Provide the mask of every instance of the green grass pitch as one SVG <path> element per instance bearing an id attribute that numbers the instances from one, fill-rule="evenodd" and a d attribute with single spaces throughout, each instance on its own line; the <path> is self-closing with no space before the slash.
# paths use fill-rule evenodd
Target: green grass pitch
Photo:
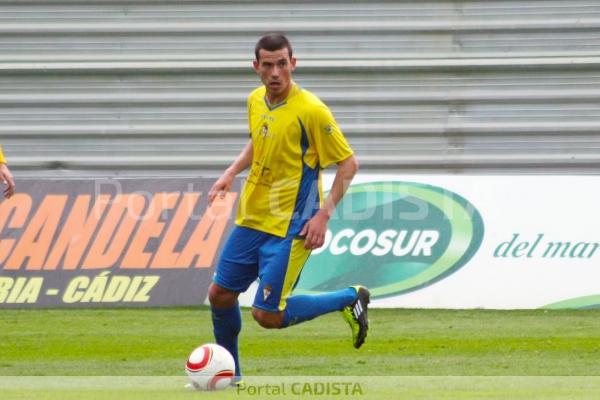
<path id="1" fill-rule="evenodd" d="M 206 307 L 195 308 L 48 310 L 1 310 L 0 316 L 0 399 L 92 399 L 125 398 L 129 399 L 230 398 L 301 398 L 298 392 L 291 393 L 291 382 L 321 382 L 319 388 L 327 388 L 325 381 L 359 384 L 359 392 L 329 389 L 322 393 L 303 393 L 312 398 L 502 399 L 511 398 L 598 398 L 600 386 L 600 310 L 564 311 L 553 310 L 513 311 L 392 310 L 376 309 L 370 311 L 371 329 L 365 345 L 359 351 L 352 348 L 349 329 L 337 312 L 285 330 L 264 330 L 253 321 L 247 309 L 243 311 L 244 320 L 240 346 L 243 371 L 253 392 L 242 392 L 235 389 L 212 393 L 189 392 L 181 388 L 186 381 L 182 367 L 189 352 L 199 344 L 213 341 L 210 313 Z M 97 387 L 88 387 L 86 383 L 60 385 L 68 379 L 60 377 L 96 376 Z M 279 378 L 289 391 L 282 395 L 273 389 Z M 122 383 L 145 378 L 146 382 L 133 388 Z M 34 375 L 54 378 L 20 378 Z"/>

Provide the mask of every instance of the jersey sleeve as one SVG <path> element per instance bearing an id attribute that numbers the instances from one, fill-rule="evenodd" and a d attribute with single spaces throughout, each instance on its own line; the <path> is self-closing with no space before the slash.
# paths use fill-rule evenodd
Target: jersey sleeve
<path id="1" fill-rule="evenodd" d="M 6 163 L 6 161 L 3 155 L 2 148 L 0 145 L 0 163 Z"/>
<path id="2" fill-rule="evenodd" d="M 326 106 L 317 106 L 314 111 L 310 123 L 309 131 L 316 151 L 321 168 L 325 168 L 332 164 L 342 161 L 352 155 L 353 151 L 347 141 L 340 129 L 331 112 Z"/>

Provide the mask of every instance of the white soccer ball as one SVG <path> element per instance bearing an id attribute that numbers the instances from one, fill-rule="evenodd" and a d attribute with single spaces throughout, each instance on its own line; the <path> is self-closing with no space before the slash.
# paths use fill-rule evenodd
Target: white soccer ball
<path id="1" fill-rule="evenodd" d="M 219 345 L 210 343 L 202 345 L 193 350 L 186 363 L 185 369 L 191 383 L 194 388 L 200 390 L 220 390 L 229 386 L 235 378 L 235 363 L 232 355 L 223 347 Z"/>

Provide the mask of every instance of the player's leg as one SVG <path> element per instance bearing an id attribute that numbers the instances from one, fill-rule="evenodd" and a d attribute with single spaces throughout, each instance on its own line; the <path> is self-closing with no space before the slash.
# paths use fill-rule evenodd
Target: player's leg
<path id="1" fill-rule="evenodd" d="M 238 338 L 242 325 L 241 313 L 238 302 L 239 293 L 244 292 L 256 278 L 258 273 L 258 258 L 257 251 L 260 241 L 255 231 L 245 228 L 235 227 L 227 241 L 223 250 L 211 285 L 209 289 L 209 299 L 211 306 L 213 329 L 216 342 L 227 349 L 233 356 L 236 366 L 236 376 L 241 378 L 241 370 L 239 357 Z"/>
<path id="2" fill-rule="evenodd" d="M 270 240 L 261 247 L 259 275 L 261 279 L 254 303 L 253 316 L 264 328 L 282 328 L 313 319 L 321 315 L 335 311 L 342 311 L 349 307 L 352 314 L 361 310 L 360 314 L 356 315 L 355 327 L 351 324 L 353 331 L 353 343 L 358 349 L 364 340 L 368 326 L 367 312 L 368 296 L 368 290 L 351 287 L 340 290 L 322 294 L 290 296 L 311 251 L 304 248 L 304 240 L 291 238 L 277 239 Z"/>
<path id="3" fill-rule="evenodd" d="M 211 307 L 211 314 L 213 326 L 213 331 L 216 342 L 227 349 L 233 357 L 235 362 L 237 378 L 241 376 L 241 371 L 239 359 L 238 338 L 242 325 L 241 312 L 237 300 L 239 293 L 225 289 L 214 283 L 213 282 L 209 288 L 209 299 Z"/>
<path id="4" fill-rule="evenodd" d="M 284 318 L 282 323 L 282 327 L 289 326 L 313 319 L 321 315 L 335 311 L 342 311 L 344 317 L 350 325 L 352 332 L 352 343 L 355 348 L 359 348 L 364 342 L 367 334 L 368 328 L 367 306 L 369 302 L 369 293 L 367 289 L 361 286 L 356 286 L 321 294 L 307 295 L 296 295 L 288 297 Z"/>
<path id="5" fill-rule="evenodd" d="M 253 315 L 262 326 L 269 327 L 285 327 L 313 319 L 321 315 L 335 311 L 340 311 L 354 302 L 358 296 L 355 288 L 348 288 L 323 294 L 291 296 L 291 293 L 310 254 L 310 250 L 304 248 L 304 239 L 289 238 L 270 238 L 261 248 L 259 253 L 260 259 L 259 273 L 260 283 L 254 302 Z M 280 324 L 276 325 L 279 319 Z"/>
<path id="6" fill-rule="evenodd" d="M 277 328 L 283 328 L 303 322 L 311 320 L 321 315 L 335 311 L 342 311 L 353 303 L 357 298 L 357 293 L 355 288 L 347 288 L 342 290 L 322 294 L 310 295 L 296 295 L 287 298 L 287 304 L 284 311 L 272 310 L 266 310 L 266 304 L 261 304 L 260 295 L 260 287 L 259 287 L 252 312 L 253 317 L 262 327 L 270 329 Z"/>
<path id="7" fill-rule="evenodd" d="M 260 326 L 267 329 L 278 329 L 282 327 L 284 316 L 284 311 L 279 311 L 271 312 L 260 309 L 253 306 L 252 310 L 252 314 L 253 318 L 257 321 Z"/>

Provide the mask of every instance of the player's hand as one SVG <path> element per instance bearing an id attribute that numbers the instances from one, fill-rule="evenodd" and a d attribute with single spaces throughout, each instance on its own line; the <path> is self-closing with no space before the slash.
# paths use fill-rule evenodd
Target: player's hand
<path id="1" fill-rule="evenodd" d="M 209 192 L 208 196 L 208 200 L 209 206 L 210 206 L 218 195 L 220 199 L 223 199 L 232 186 L 234 178 L 228 174 L 223 174 L 213 185 Z"/>
<path id="2" fill-rule="evenodd" d="M 15 188 L 15 182 L 13 177 L 11 173 L 6 164 L 2 163 L 0 165 L 0 180 L 7 186 L 4 190 L 4 197 L 9 198 L 14 194 Z"/>
<path id="3" fill-rule="evenodd" d="M 300 231 L 300 236 L 306 237 L 305 238 L 304 248 L 313 250 L 320 247 L 324 244 L 325 236 L 327 228 L 327 223 L 329 219 L 328 215 L 324 210 L 320 210 L 305 224 L 301 232 Z"/>

